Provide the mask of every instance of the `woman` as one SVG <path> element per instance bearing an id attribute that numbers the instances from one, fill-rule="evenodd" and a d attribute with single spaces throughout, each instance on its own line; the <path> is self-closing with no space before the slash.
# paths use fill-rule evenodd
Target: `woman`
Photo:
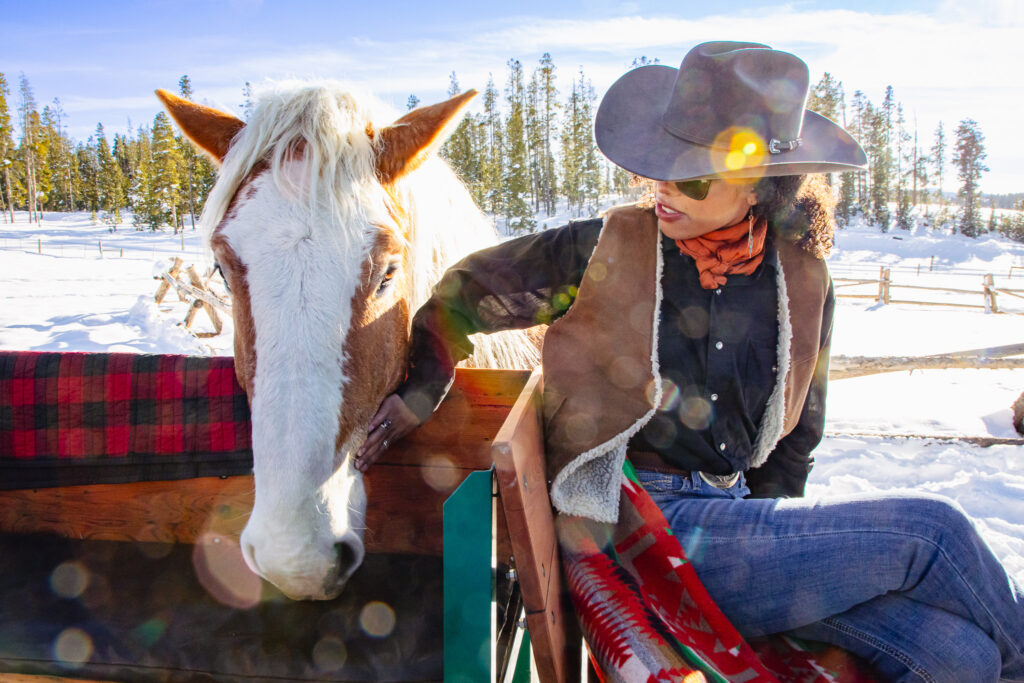
<path id="1" fill-rule="evenodd" d="M 808 68 L 793 55 L 750 43 L 715 42 L 696 46 L 677 69 L 653 65 L 630 71 L 611 87 L 599 107 L 595 129 L 598 144 L 609 160 L 653 182 L 653 206 L 618 207 L 601 218 L 517 239 L 470 256 L 449 270 L 414 320 L 409 375 L 404 385 L 380 406 L 356 466 L 365 470 L 391 442 L 427 419 L 448 389 L 456 363 L 470 353 L 469 334 L 551 322 L 544 348 L 546 446 L 552 501 L 561 514 L 610 524 L 619 521 L 623 462 L 628 456 L 642 485 L 661 509 L 715 602 L 745 637 L 785 631 L 837 644 L 868 659 L 887 680 L 974 681 L 1024 680 L 1024 596 L 955 504 L 937 498 L 876 496 L 810 502 L 800 498 L 822 430 L 834 295 L 822 257 L 831 243 L 832 215 L 828 191 L 804 174 L 863 169 L 864 152 L 839 126 L 806 109 Z"/>

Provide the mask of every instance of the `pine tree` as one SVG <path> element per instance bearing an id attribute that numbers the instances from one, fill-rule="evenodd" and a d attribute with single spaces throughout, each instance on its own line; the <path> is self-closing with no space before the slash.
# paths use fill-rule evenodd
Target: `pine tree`
<path id="1" fill-rule="evenodd" d="M 19 150 L 23 167 L 24 183 L 29 221 L 39 221 L 38 191 L 36 179 L 38 163 L 36 146 L 39 133 L 39 118 L 33 92 L 27 79 L 23 73 L 20 78 L 20 93 L 19 116 L 22 133 L 21 145 Z"/>
<path id="2" fill-rule="evenodd" d="M 504 147 L 505 157 L 501 183 L 503 212 L 506 218 L 506 225 L 512 234 L 518 234 L 532 232 L 535 226 L 531 209 L 525 198 L 530 190 L 527 147 L 524 124 L 525 92 L 522 65 L 518 60 L 510 59 L 507 64 L 510 72 L 506 89 L 506 102 L 508 106 L 508 115 L 505 125 Z"/>
<path id="3" fill-rule="evenodd" d="M 168 222 L 176 232 L 178 226 L 177 209 L 180 199 L 180 187 L 179 168 L 183 165 L 168 116 L 161 110 L 154 119 L 152 130 L 152 164 L 150 176 L 150 191 L 156 211 L 151 217 L 150 225 L 153 230 Z"/>
<path id="4" fill-rule="evenodd" d="M 130 202 L 132 207 L 134 224 L 137 230 L 141 230 L 143 226 L 152 221 L 151 217 L 158 214 L 158 209 L 152 195 L 150 179 L 152 163 L 152 145 L 149 131 L 140 126 L 135 140 L 132 146 L 133 153 L 132 157 L 131 190 Z"/>
<path id="5" fill-rule="evenodd" d="M 934 164 L 937 181 L 937 191 L 940 204 L 944 203 L 943 184 L 945 161 L 945 156 L 947 149 L 947 143 L 942 121 L 940 121 L 936 129 L 935 134 L 934 143 L 930 151 L 931 158 Z"/>
<path id="6" fill-rule="evenodd" d="M 49 206 L 57 210 L 74 211 L 77 182 L 76 166 L 73 156 L 73 144 L 64 131 L 65 112 L 59 99 L 55 98 L 43 111 L 43 134 L 46 139 L 47 153 L 44 164 L 50 170 L 51 186 Z"/>
<path id="7" fill-rule="evenodd" d="M 869 203 L 872 221 L 883 233 L 888 231 L 890 219 L 888 204 L 890 192 L 889 188 L 890 172 L 890 156 L 888 146 L 888 133 L 886 127 L 886 118 L 884 110 L 876 110 L 868 103 L 865 113 L 870 126 L 865 150 L 868 156 L 870 173 Z"/>
<path id="8" fill-rule="evenodd" d="M 196 149 L 184 135 L 180 135 L 175 137 L 179 155 L 182 160 L 183 177 L 184 185 L 181 197 L 183 204 L 183 208 L 187 208 L 192 229 L 195 230 L 195 218 L 197 211 L 197 175 L 198 155 Z M 191 100 L 193 93 L 192 85 L 188 75 L 183 75 L 179 81 L 179 94 L 183 99 Z"/>
<path id="9" fill-rule="evenodd" d="M 535 72 L 537 83 L 537 106 L 539 133 L 542 140 L 542 146 L 538 151 L 541 174 L 539 184 L 541 198 L 546 214 L 550 216 L 555 212 L 558 192 L 558 181 L 555 170 L 556 165 L 553 150 L 553 141 L 557 133 L 558 91 L 555 82 L 556 68 L 549 53 L 544 53 Z"/>
<path id="10" fill-rule="evenodd" d="M 481 207 L 484 203 L 484 194 L 482 190 L 481 165 L 480 153 L 477 148 L 475 130 L 478 127 L 474 116 L 466 114 L 460 122 L 449 138 L 441 145 L 440 154 L 449 163 L 460 178 L 467 186 L 475 202 Z M 449 98 L 457 96 L 461 91 L 455 71 L 450 73 L 450 83 L 447 93 Z"/>
<path id="11" fill-rule="evenodd" d="M 813 88 L 809 94 L 807 108 L 820 114 L 835 122 L 840 122 L 840 116 L 843 99 L 842 83 L 833 78 L 830 73 L 825 72 L 822 78 Z"/>
<path id="12" fill-rule="evenodd" d="M 566 109 L 566 119 L 562 131 L 562 189 L 570 208 L 575 208 L 575 215 L 582 215 L 585 204 L 589 201 L 596 208 L 600 186 L 600 169 L 596 147 L 593 136 L 593 102 L 596 97 L 592 87 L 585 77 L 581 68 L 573 83 L 572 89 Z"/>
<path id="13" fill-rule="evenodd" d="M 525 135 L 528 159 L 528 174 L 530 181 L 530 193 L 532 197 L 534 214 L 539 212 L 543 193 L 543 131 L 540 113 L 540 89 L 538 69 L 534 69 L 526 88 L 524 116 Z"/>
<path id="14" fill-rule="evenodd" d="M 421 99 L 414 94 L 410 94 L 407 101 L 407 111 L 410 111 L 416 108 L 420 103 Z"/>
<path id="15" fill-rule="evenodd" d="M 852 98 L 851 107 L 853 114 L 853 124 L 850 132 L 867 151 L 869 146 L 868 141 L 870 128 L 868 124 L 873 115 L 871 105 L 862 91 L 856 90 Z M 869 176 L 869 171 L 857 171 L 853 176 L 855 200 L 853 208 L 854 212 L 862 212 L 867 203 L 867 191 Z"/>
<path id="16" fill-rule="evenodd" d="M 914 203 L 909 187 L 909 181 L 913 175 L 913 150 L 906 144 L 911 141 L 911 137 L 906 130 L 906 121 L 901 103 L 897 107 L 896 124 L 894 134 L 896 145 L 895 157 L 896 163 L 896 190 L 897 209 L 896 222 L 899 229 L 908 230 L 912 227 L 912 214 Z"/>
<path id="17" fill-rule="evenodd" d="M 79 144 L 76 150 L 76 162 L 80 183 L 78 194 L 81 208 L 89 211 L 95 216 L 100 209 L 99 170 L 95 136 L 90 136 L 85 144 Z"/>
<path id="18" fill-rule="evenodd" d="M 975 237 L 981 232 L 980 205 L 980 192 L 979 185 L 981 174 L 989 170 L 983 163 L 987 155 L 984 146 L 984 137 L 979 128 L 977 122 L 971 119 L 963 119 L 956 130 L 956 141 L 952 160 L 961 183 L 958 195 L 962 201 L 962 210 L 959 222 L 960 231 L 967 236 Z"/>
<path id="19" fill-rule="evenodd" d="M 124 179 L 119 165 L 112 155 L 102 124 L 98 124 L 95 135 L 96 141 L 96 154 L 98 170 L 98 203 L 100 208 L 107 212 L 106 220 L 114 230 L 120 223 L 120 209 L 124 207 L 125 201 L 123 189 Z"/>
<path id="20" fill-rule="evenodd" d="M 493 77 L 489 76 L 488 82 L 484 93 L 484 111 L 481 122 L 483 137 L 483 144 L 481 170 L 485 210 L 495 215 L 503 213 L 502 196 L 500 184 L 503 176 L 503 130 L 498 101 L 499 94 L 494 84 Z"/>
<path id="21" fill-rule="evenodd" d="M 11 173 L 12 159 L 14 147 L 12 122 L 8 102 L 10 94 L 6 79 L 3 73 L 0 73 L 0 165 L 3 171 L 3 187 L 0 191 L 0 209 L 6 209 L 5 217 L 9 214 L 10 223 L 14 223 L 14 195 L 12 186 Z"/>

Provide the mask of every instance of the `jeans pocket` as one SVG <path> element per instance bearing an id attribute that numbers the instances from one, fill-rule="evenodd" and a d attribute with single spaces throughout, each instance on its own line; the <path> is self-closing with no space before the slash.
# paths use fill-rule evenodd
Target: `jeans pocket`
<path id="1" fill-rule="evenodd" d="M 670 474 L 646 470 L 637 469 L 636 472 L 637 479 L 641 486 L 653 497 L 657 495 L 671 494 L 677 492 L 680 486 L 676 476 Z"/>

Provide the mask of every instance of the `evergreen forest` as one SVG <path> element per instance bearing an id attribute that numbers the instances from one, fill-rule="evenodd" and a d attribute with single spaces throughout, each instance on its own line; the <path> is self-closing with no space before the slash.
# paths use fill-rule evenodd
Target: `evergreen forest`
<path id="1" fill-rule="evenodd" d="M 35 221 L 46 211 L 87 211 L 114 230 L 128 226 L 138 230 L 193 229 L 217 174 L 215 166 L 179 133 L 162 110 L 151 122 L 109 139 L 101 122 L 86 141 L 73 140 L 67 133 L 67 116 L 58 97 L 40 109 L 27 77 L 21 74 L 14 97 L 6 76 L 0 72 L 0 206 L 5 222 L 15 220 L 14 210 L 24 211 Z M 549 227 L 546 215 L 594 216 L 605 197 L 632 197 L 638 192 L 629 173 L 610 164 L 600 153 L 593 139 L 593 119 L 597 104 L 595 90 L 581 67 L 573 73 L 567 93 L 559 91 L 553 58 L 546 52 L 531 69 L 516 59 L 508 59 L 500 90 L 492 74 L 482 91 L 482 112 L 465 116 L 440 151 L 468 186 L 476 202 L 514 235 Z M 1024 242 L 1024 193 L 995 196 L 981 193 L 986 156 L 984 136 L 976 121 L 965 119 L 954 126 L 940 122 L 933 131 L 919 131 L 890 85 L 880 103 L 872 103 L 860 89 L 847 96 L 840 81 L 827 72 L 812 88 L 807 107 L 841 124 L 863 145 L 870 163 L 869 171 L 833 176 L 840 226 L 860 217 L 883 232 L 911 228 L 913 223 L 974 237 L 991 231 Z M 179 95 L 191 99 L 194 93 L 188 75 L 179 80 Z M 244 83 L 242 117 L 252 108 L 252 87 Z M 462 92 L 456 72 L 450 73 L 448 95 Z M 656 59 L 639 57 L 633 67 L 656 63 Z M 408 95 L 409 110 L 421 103 L 417 94 Z"/>

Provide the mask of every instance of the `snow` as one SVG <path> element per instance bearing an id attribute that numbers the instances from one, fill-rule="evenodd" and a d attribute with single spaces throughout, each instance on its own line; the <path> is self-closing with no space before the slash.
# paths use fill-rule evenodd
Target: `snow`
<path id="1" fill-rule="evenodd" d="M 827 402 L 826 437 L 815 453 L 817 463 L 808 482 L 808 495 L 827 497 L 866 492 L 913 490 L 947 495 L 963 506 L 1011 573 L 1024 584 L 1024 449 L 1015 444 L 977 445 L 957 437 L 1014 439 L 1010 405 L 1024 389 L 1024 369 L 952 369 L 888 373 L 831 381 Z M 159 276 L 178 255 L 204 276 L 211 264 L 197 232 L 187 227 L 183 235 L 134 231 L 128 219 L 115 233 L 91 222 L 88 214 L 47 214 L 41 226 L 30 225 L 21 213 L 14 224 L 0 224 L 0 349 L 115 351 L 150 353 L 231 354 L 231 320 L 219 337 L 199 340 L 181 327 L 187 307 L 170 291 L 160 307 L 153 300 Z M 840 231 L 830 264 L 834 277 L 873 279 L 874 283 L 837 292 L 877 294 L 879 267 L 889 266 L 893 283 L 975 290 L 973 294 L 953 295 L 892 287 L 893 299 L 918 299 L 982 305 L 981 279 L 990 272 L 999 288 L 1024 290 L 1024 245 L 989 235 L 975 239 L 918 229 L 881 234 L 874 228 L 858 225 Z M 1024 315 L 944 306 L 882 305 L 870 299 L 838 299 L 832 354 L 915 356 L 1024 343 Z M 1024 314 L 1024 299 L 999 294 L 999 309 Z M 565 211 L 557 217 L 537 216 L 537 226 L 561 225 L 570 216 Z M 203 312 L 197 314 L 196 330 L 211 329 Z"/>

